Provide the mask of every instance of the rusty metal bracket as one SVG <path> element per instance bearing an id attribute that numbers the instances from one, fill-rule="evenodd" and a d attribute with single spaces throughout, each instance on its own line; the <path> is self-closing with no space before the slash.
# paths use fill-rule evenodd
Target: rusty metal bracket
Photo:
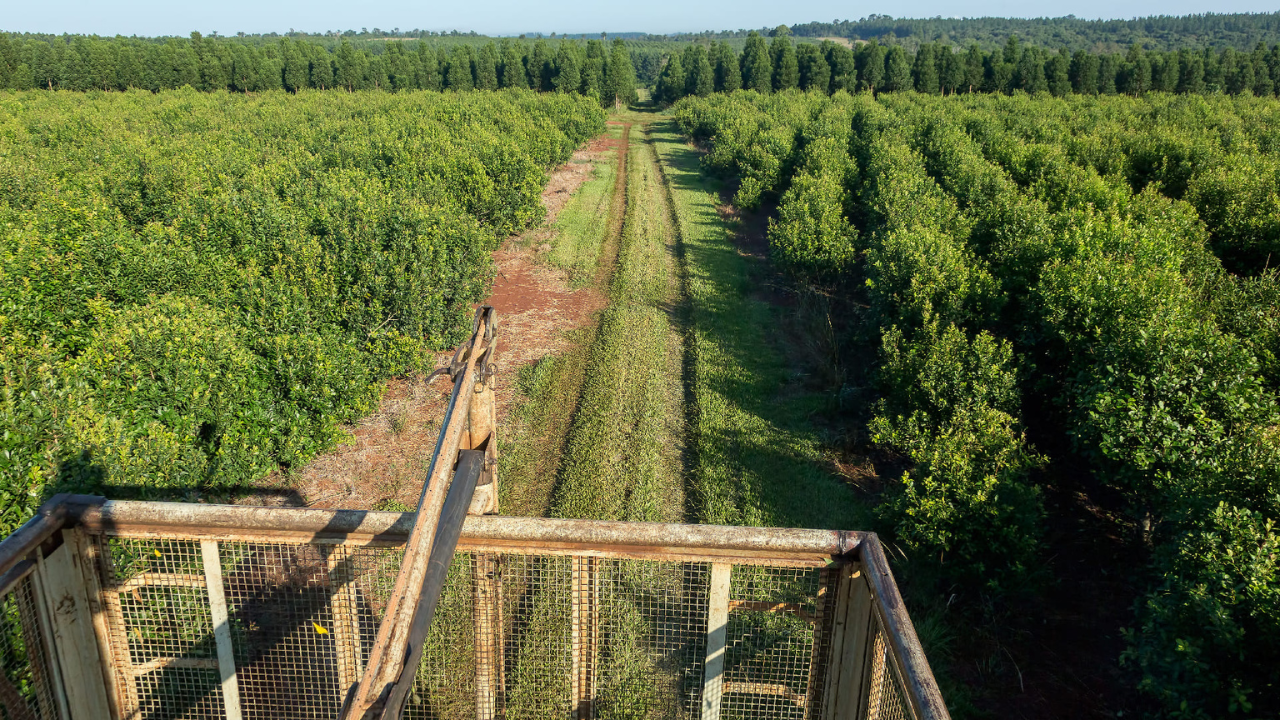
<path id="1" fill-rule="evenodd" d="M 484 452 L 471 453 L 470 413 L 481 359 L 494 344 L 494 308 L 486 306 L 477 309 L 469 341 L 459 347 L 448 369 L 454 385 L 397 579 L 371 651 L 367 668 L 359 683 L 349 690 L 341 717 L 348 720 L 398 717 L 400 700 L 391 702 L 399 691 L 407 692 L 403 677 L 415 675 L 415 636 L 418 640 L 418 652 L 444 581 L 434 582 L 436 564 L 449 565 L 477 479 L 484 469 Z M 453 519 L 458 493 L 451 489 L 461 479 L 466 496 L 461 518 Z M 465 465 L 468 475 L 456 475 Z M 474 465 L 474 478 L 468 473 Z"/>

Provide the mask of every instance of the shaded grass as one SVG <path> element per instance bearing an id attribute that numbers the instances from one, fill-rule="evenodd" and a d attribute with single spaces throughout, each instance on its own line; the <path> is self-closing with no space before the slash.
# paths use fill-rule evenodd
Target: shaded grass
<path id="1" fill-rule="evenodd" d="M 719 215 L 715 181 L 702 176 L 698 153 L 683 141 L 670 121 L 655 123 L 651 139 L 660 157 L 683 256 L 690 325 L 686 352 L 690 354 L 691 425 L 687 441 L 691 446 L 689 477 L 690 506 L 699 522 L 722 524 L 853 529 L 866 527 L 871 513 L 833 471 L 810 417 L 825 408 L 826 398 L 787 387 L 791 372 L 781 334 L 775 330 L 783 320 L 777 308 L 753 295 L 760 270 L 734 246 L 731 232 Z"/>

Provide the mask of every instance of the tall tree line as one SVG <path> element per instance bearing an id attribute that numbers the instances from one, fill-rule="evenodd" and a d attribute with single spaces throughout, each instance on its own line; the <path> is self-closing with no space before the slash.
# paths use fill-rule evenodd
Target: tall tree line
<path id="1" fill-rule="evenodd" d="M 478 46 L 457 44 L 448 49 L 423 42 L 389 42 L 379 55 L 345 40 L 332 51 L 319 43 L 283 37 L 273 44 L 257 45 L 220 38 L 207 38 L 194 31 L 188 39 L 172 38 L 159 42 L 133 38 L 103 38 L 88 36 L 36 37 L 0 33 L 0 89 L 118 90 L 143 89 L 154 91 L 188 86 L 205 91 L 255 92 L 269 90 L 414 90 L 460 91 L 529 88 L 545 92 L 575 93 L 595 97 L 605 106 L 630 102 L 635 98 L 636 78 L 629 51 L 621 38 L 608 45 L 601 40 L 548 42 L 542 39 L 530 43 L 507 39 Z"/>
<path id="2" fill-rule="evenodd" d="M 796 88 L 832 94 L 840 90 L 886 92 L 909 90 L 937 95 L 958 92 L 1084 94 L 1141 94 L 1149 92 L 1275 95 L 1280 84 L 1280 44 L 1268 47 L 1260 42 L 1248 53 L 1233 48 L 1166 51 L 1145 49 L 1135 43 L 1124 53 L 1071 52 L 1025 45 L 1012 35 L 1000 49 L 989 51 L 975 43 L 964 49 L 941 43 L 924 43 L 912 54 L 899 45 L 861 44 L 853 48 L 833 41 L 794 44 L 785 26 L 778 27 L 770 40 L 752 30 L 740 54 L 723 41 L 691 45 L 668 59 L 655 85 L 655 99 L 668 104 L 686 96 L 750 89 L 765 93 Z"/>

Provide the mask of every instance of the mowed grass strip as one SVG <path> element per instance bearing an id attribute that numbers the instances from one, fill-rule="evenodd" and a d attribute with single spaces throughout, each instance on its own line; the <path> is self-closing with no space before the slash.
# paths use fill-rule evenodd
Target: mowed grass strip
<path id="1" fill-rule="evenodd" d="M 787 389 L 790 371 L 778 323 L 786 321 L 772 304 L 752 296 L 758 279 L 751 260 L 736 249 L 731 230 L 717 212 L 718 198 L 711 180 L 702 176 L 698 152 L 683 141 L 673 124 L 666 121 L 655 124 L 651 139 L 661 160 L 682 252 L 689 311 L 688 343 L 692 407 L 687 441 L 691 446 L 688 490 L 693 521 L 713 524 L 858 529 L 867 526 L 868 512 L 831 468 L 811 419 L 826 402 L 819 395 Z"/>
<path id="2" fill-rule="evenodd" d="M 598 332 L 598 322 L 594 321 L 583 327 L 568 331 L 567 349 L 559 355 L 545 357 L 536 363 L 522 368 L 517 381 L 523 399 L 514 410 L 511 436 L 502 436 L 500 502 L 503 514 L 540 517 L 551 515 L 552 496 L 562 463 L 565 446 L 578 405 L 589 362 L 590 352 Z M 595 257 L 594 282 L 604 287 L 612 276 L 626 205 L 626 161 L 631 127 L 610 126 L 609 134 L 622 140 L 609 174 L 613 179 L 610 205 L 596 205 L 594 224 L 579 229 L 605 228 Z"/>
<path id="3" fill-rule="evenodd" d="M 627 209 L 615 269 L 609 286 L 610 306 L 603 312 L 591 350 L 580 400 L 569 435 L 551 512 L 556 517 L 648 521 L 680 521 L 683 516 L 681 337 L 672 314 L 680 297 L 675 245 L 656 156 L 648 142 L 633 145 L 628 165 Z"/>
<path id="4" fill-rule="evenodd" d="M 588 284 L 593 279 L 602 248 L 611 225 L 601 220 L 608 217 L 613 196 L 617 163 L 614 158 L 594 162 L 592 177 L 583 184 L 556 218 L 553 226 L 557 232 L 547 257 L 550 263 L 568 273 L 571 285 L 578 287 Z"/>

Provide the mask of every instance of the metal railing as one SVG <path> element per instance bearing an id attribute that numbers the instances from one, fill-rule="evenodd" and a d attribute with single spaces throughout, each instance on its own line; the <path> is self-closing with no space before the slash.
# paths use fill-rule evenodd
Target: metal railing
<path id="1" fill-rule="evenodd" d="M 948 717 L 875 535 L 851 532 L 559 520 L 476 515 L 466 520 L 403 715 L 410 718 L 792 718 L 933 720 Z M 0 548 L 0 719 L 167 718 L 337 718 L 345 698 L 364 673 L 401 559 L 414 514 L 110 501 L 82 496 L 58 496 Z"/>

